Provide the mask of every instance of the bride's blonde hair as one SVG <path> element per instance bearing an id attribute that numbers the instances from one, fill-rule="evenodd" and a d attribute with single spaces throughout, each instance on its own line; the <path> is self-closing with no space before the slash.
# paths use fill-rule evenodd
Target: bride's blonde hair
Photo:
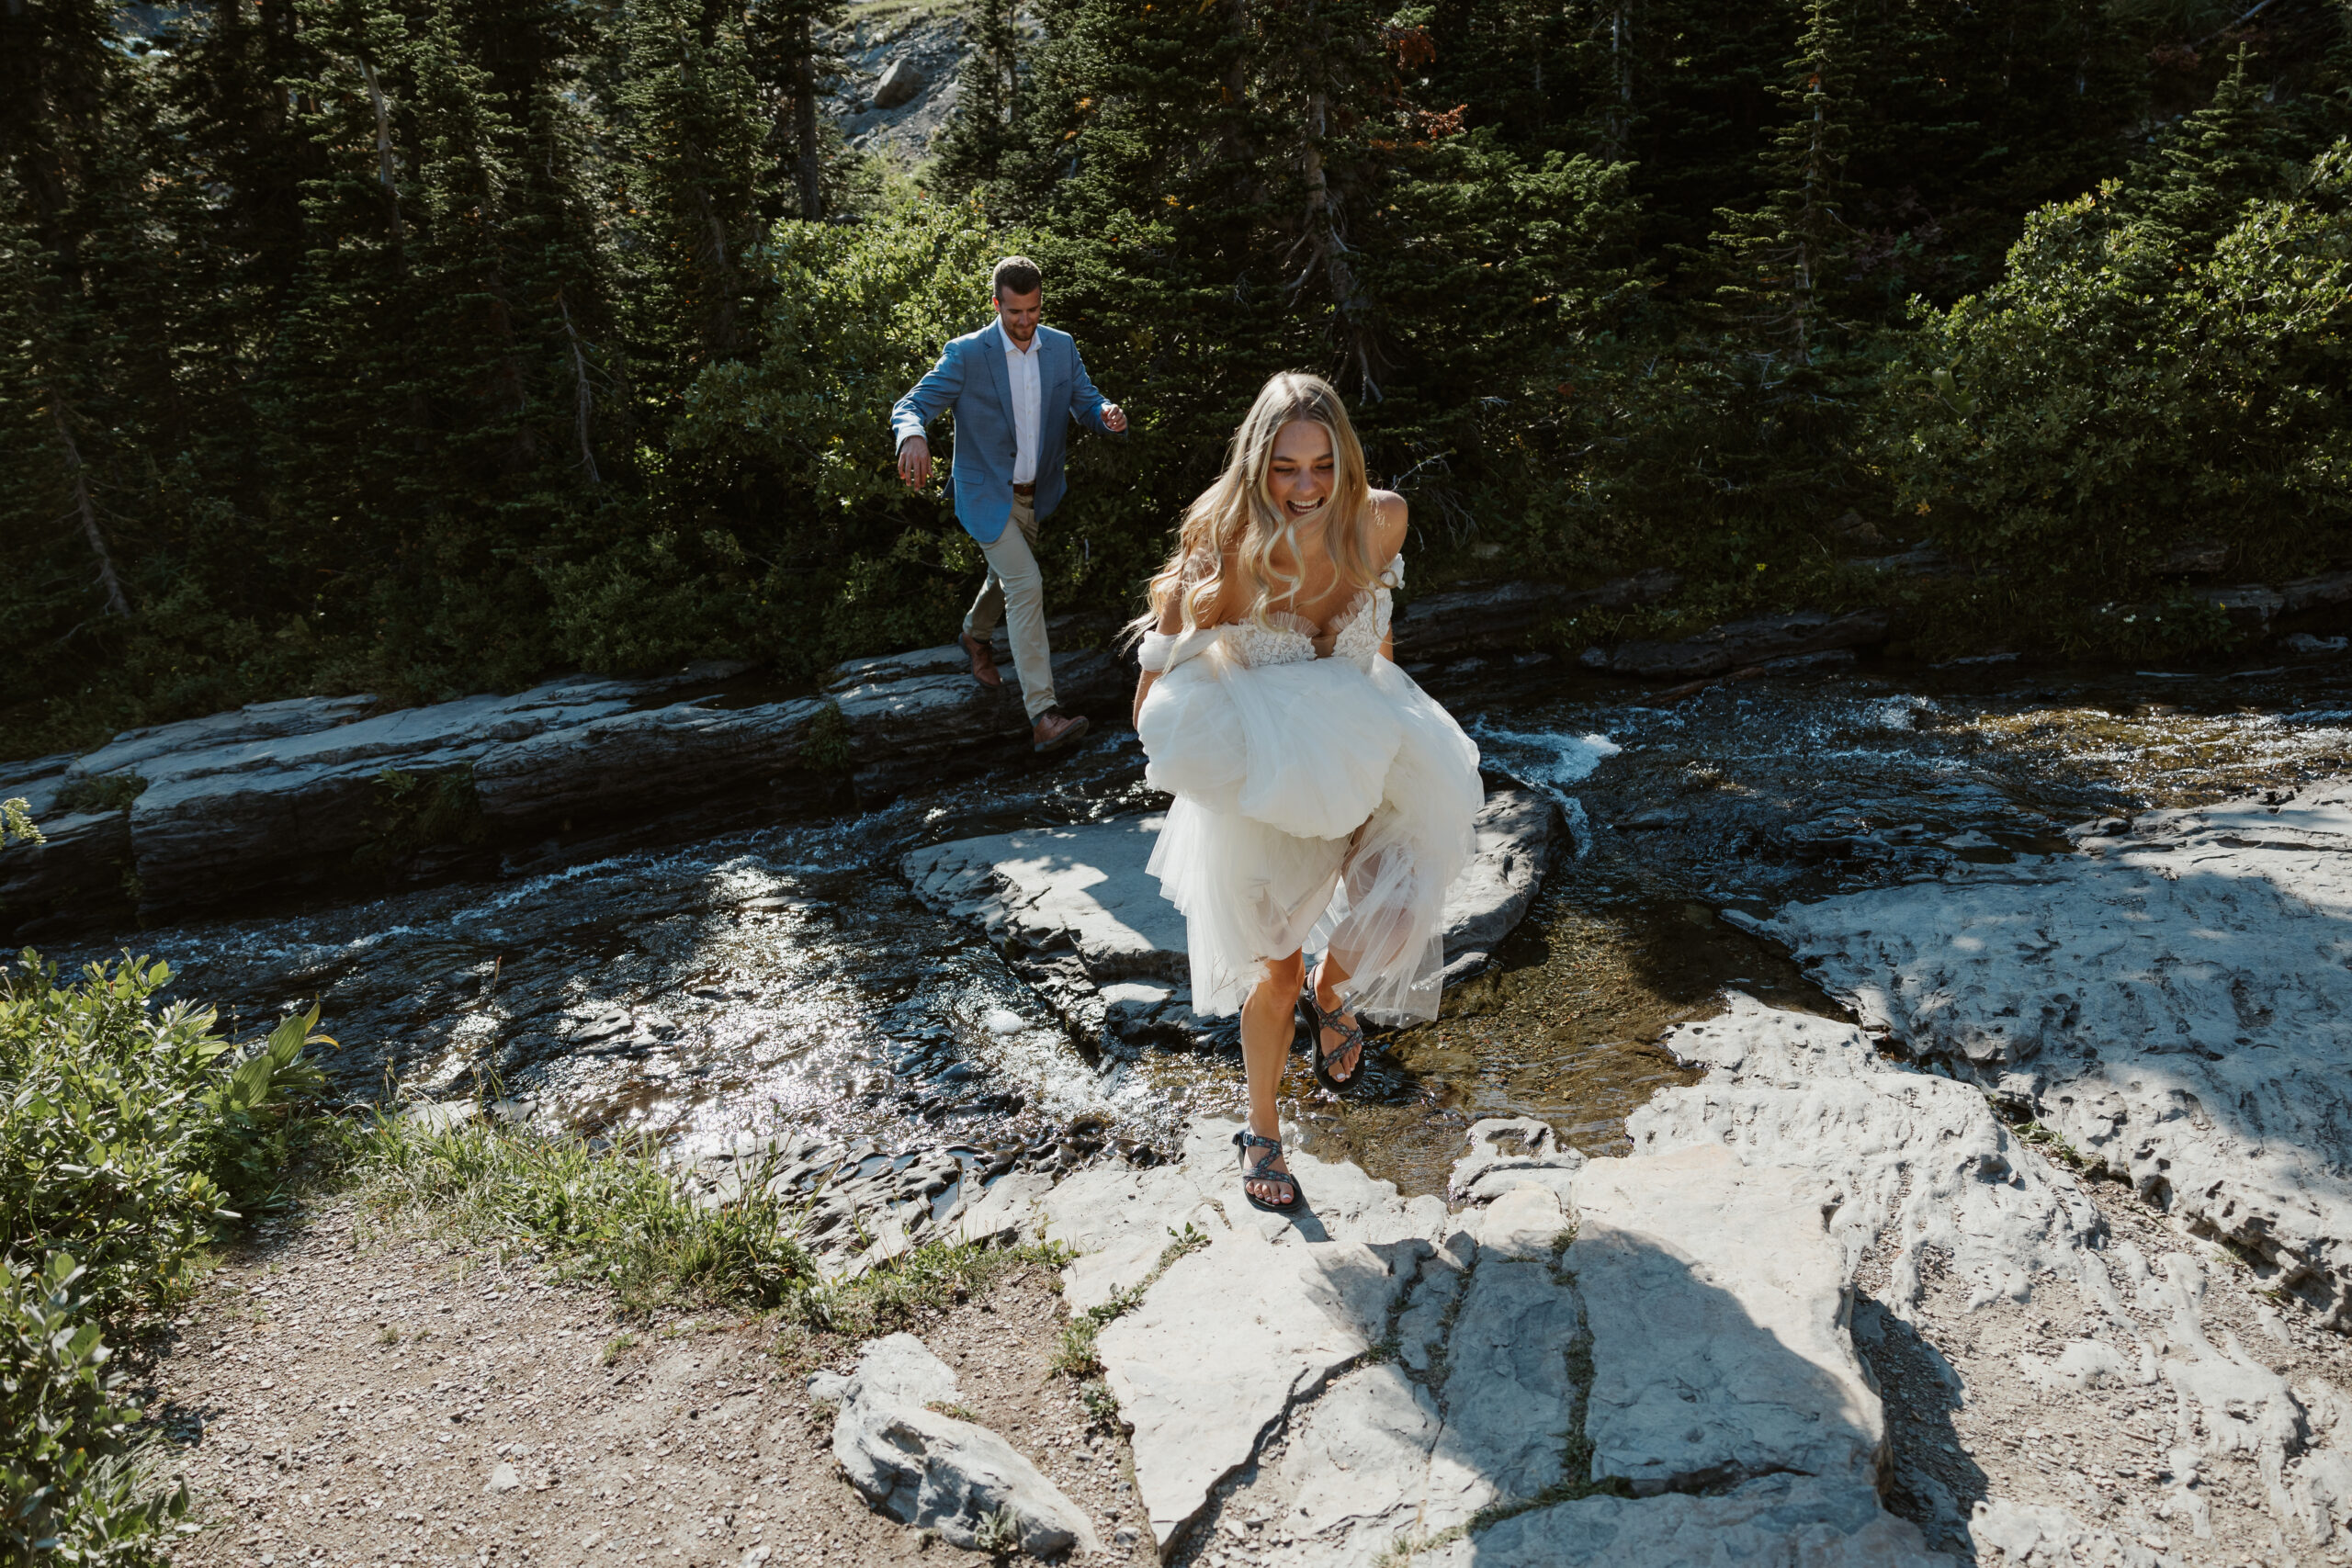
<path id="1" fill-rule="evenodd" d="M 1300 538 L 1318 529 L 1329 558 L 1351 590 L 1368 587 L 1377 573 L 1363 523 L 1370 504 L 1363 453 L 1339 393 L 1324 379 L 1303 372 L 1275 374 L 1263 387 L 1231 440 L 1222 473 L 1186 510 L 1175 552 L 1149 581 L 1149 610 L 1134 624 L 1136 633 L 1155 629 L 1170 606 L 1178 609 L 1182 631 L 1193 630 L 1223 585 L 1221 572 L 1228 551 L 1237 557 L 1237 585 L 1248 598 L 1250 620 L 1261 622 L 1275 592 L 1297 590 L 1303 574 L 1280 570 L 1272 561 L 1277 547 L 1288 544 L 1293 561 L 1304 560 Z M 1284 425 L 1301 421 L 1320 424 L 1329 436 L 1334 466 L 1333 487 L 1321 508 L 1304 518 L 1293 518 L 1274 502 L 1268 488 L 1274 442 Z"/>

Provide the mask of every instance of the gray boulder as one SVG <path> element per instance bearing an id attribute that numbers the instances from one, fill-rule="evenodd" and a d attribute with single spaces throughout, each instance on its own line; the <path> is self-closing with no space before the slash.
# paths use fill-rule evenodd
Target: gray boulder
<path id="1" fill-rule="evenodd" d="M 492 749 L 473 765 L 473 781 L 485 817 L 502 837 L 517 836 L 581 820 L 602 820 L 674 808 L 728 792 L 820 789 L 829 760 L 813 764 L 804 751 L 816 722 L 831 705 L 820 698 L 799 699 L 738 706 L 688 701 L 613 713 Z"/>
<path id="2" fill-rule="evenodd" d="M 876 85 L 871 99 L 874 107 L 886 110 L 900 107 L 920 95 L 928 83 L 924 73 L 910 57 L 901 56 L 889 63 Z"/>
<path id="3" fill-rule="evenodd" d="M 867 1344 L 853 1374 L 820 1373 L 809 1381 L 812 1397 L 839 1405 L 832 1435 L 833 1454 L 852 1485 L 879 1511 L 966 1550 L 1001 1548 L 1007 1525 L 1022 1551 L 1039 1559 L 1102 1550 L 1086 1515 L 997 1433 L 931 1407 L 956 1404 L 959 1392 L 955 1373 L 912 1335 L 901 1333 Z"/>
<path id="4" fill-rule="evenodd" d="M 0 929 L 28 941 L 97 919 L 128 917 L 133 910 L 130 843 L 126 813 L 120 809 L 61 811 L 56 803 L 71 776 L 72 754 L 61 754 L 0 767 L 0 799 L 21 798 L 45 841 L 15 843 L 0 848 Z"/>

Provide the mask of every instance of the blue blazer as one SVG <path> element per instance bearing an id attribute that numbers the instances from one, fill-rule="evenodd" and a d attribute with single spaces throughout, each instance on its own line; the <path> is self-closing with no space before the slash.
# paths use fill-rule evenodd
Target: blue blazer
<path id="1" fill-rule="evenodd" d="M 1000 322 L 950 341 L 935 367 L 892 408 L 894 449 L 951 407 L 955 412 L 956 437 L 952 471 L 956 518 L 982 544 L 995 542 L 1009 522 L 1016 442 L 1005 341 Z M 1033 352 L 1040 354 L 1040 437 L 1034 506 L 1038 518 L 1050 514 L 1067 489 L 1063 468 L 1069 420 L 1102 431 L 1104 399 L 1091 380 L 1070 334 L 1040 324 Z"/>

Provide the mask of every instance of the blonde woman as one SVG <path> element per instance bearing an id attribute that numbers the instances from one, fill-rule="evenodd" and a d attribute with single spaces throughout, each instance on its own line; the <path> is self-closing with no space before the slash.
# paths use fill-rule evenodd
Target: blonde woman
<path id="1" fill-rule="evenodd" d="M 1301 1209 L 1305 1197 L 1282 1156 L 1275 1091 L 1299 1022 L 1307 1029 L 1317 1079 L 1336 1092 L 1362 1077 L 1365 1047 L 1358 1015 L 1384 1022 L 1427 1021 L 1438 1013 L 1443 896 L 1467 858 L 1481 793 L 1476 745 L 1391 660 L 1391 590 L 1400 583 L 1408 508 L 1400 496 L 1369 489 L 1361 446 L 1336 390 L 1311 375 L 1280 374 L 1264 387 L 1231 443 L 1221 477 L 1187 509 L 1176 552 L 1150 582 L 1150 610 L 1139 619 L 1141 671 L 1134 710 L 1152 785 L 1176 795 L 1149 865 L 1166 895 L 1186 916 L 1194 1010 L 1215 1017 L 1238 1012 L 1248 1089 L 1248 1129 L 1238 1135 L 1250 1201 L 1274 1213 Z M 1309 947 L 1323 954 L 1309 980 L 1303 957 Z"/>

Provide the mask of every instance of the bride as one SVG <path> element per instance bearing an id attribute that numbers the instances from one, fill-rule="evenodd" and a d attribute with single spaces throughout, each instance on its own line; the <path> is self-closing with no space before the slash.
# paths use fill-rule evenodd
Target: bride
<path id="1" fill-rule="evenodd" d="M 1368 488 L 1362 449 L 1337 391 L 1317 377 L 1285 372 L 1266 383 L 1231 443 L 1223 473 L 1186 511 L 1176 552 L 1151 581 L 1141 637 L 1136 724 L 1148 760 L 1148 783 L 1176 796 L 1148 866 L 1168 898 L 1187 917 L 1193 1010 L 1206 1016 L 1239 1015 L 1250 1115 L 1238 1134 L 1249 1201 L 1275 1213 L 1301 1209 L 1305 1197 L 1282 1156 L 1275 1093 L 1298 1023 L 1307 1030 L 1316 1078 L 1336 1092 L 1361 1078 L 1365 1047 L 1358 1014 L 1391 1024 L 1430 1020 L 1438 1014 L 1443 897 L 1466 860 L 1482 793 L 1476 749 L 1450 716 L 1391 660 L 1391 590 L 1400 584 L 1408 506 L 1398 495 Z M 1302 958 L 1308 947 L 1322 953 L 1309 982 Z"/>

